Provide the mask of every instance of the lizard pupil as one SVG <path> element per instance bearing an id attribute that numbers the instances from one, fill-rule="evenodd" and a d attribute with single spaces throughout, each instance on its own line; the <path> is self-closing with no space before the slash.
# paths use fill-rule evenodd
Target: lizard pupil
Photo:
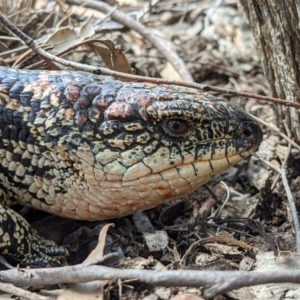
<path id="1" fill-rule="evenodd" d="M 167 127 L 168 129 L 172 134 L 179 135 L 186 133 L 188 130 L 188 125 L 185 121 L 181 120 L 177 119 L 179 120 L 174 119 L 176 120 L 171 120 L 167 122 Z"/>

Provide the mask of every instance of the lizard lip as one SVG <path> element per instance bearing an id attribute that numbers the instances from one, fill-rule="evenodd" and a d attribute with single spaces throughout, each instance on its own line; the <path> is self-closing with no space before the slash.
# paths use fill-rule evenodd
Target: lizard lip
<path id="1" fill-rule="evenodd" d="M 255 151 L 256 151 L 261 142 L 263 138 L 263 135 L 260 126 L 254 121 L 244 121 L 239 124 L 235 131 L 234 137 L 236 140 L 237 151 L 241 154 L 242 157 L 246 157 Z"/>

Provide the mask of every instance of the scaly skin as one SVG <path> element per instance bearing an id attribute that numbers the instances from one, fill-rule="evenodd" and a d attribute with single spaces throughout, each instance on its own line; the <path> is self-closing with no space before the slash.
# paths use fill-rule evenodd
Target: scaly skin
<path id="1" fill-rule="evenodd" d="M 34 71 L 16 70 L 0 67 L 0 133 L 2 137 L 0 144 L 0 186 L 3 191 L 3 202 L 5 206 L 16 202 L 62 216 L 85 220 L 104 220 L 127 215 L 153 207 L 189 193 L 229 167 L 235 164 L 255 151 L 263 138 L 258 124 L 246 113 L 235 105 L 209 95 L 196 94 L 185 88 L 144 83 L 125 83 L 107 77 L 74 71 Z"/>

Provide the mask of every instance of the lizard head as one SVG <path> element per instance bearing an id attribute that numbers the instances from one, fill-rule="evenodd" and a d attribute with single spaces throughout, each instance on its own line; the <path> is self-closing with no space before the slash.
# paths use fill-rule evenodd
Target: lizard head
<path id="1" fill-rule="evenodd" d="M 221 173 L 229 167 L 236 164 L 256 151 L 262 139 L 262 132 L 258 124 L 251 116 L 235 105 L 209 95 L 188 93 L 186 89 L 176 88 L 152 87 L 147 91 L 145 87 L 139 90 L 139 84 L 133 84 L 133 90 L 124 92 L 127 97 L 119 94 L 119 98 L 107 107 L 98 134 L 102 144 L 106 144 L 106 149 L 97 153 L 95 165 L 105 172 L 104 185 L 113 187 L 116 182 L 114 193 L 110 191 L 112 201 L 120 204 L 119 215 L 128 214 L 128 208 L 134 211 L 152 207 L 188 193 L 204 184 L 214 176 Z"/>

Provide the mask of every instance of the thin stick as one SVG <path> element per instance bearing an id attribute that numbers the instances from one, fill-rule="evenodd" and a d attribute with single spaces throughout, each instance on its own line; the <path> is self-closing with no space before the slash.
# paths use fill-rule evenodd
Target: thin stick
<path id="1" fill-rule="evenodd" d="M 7 293 L 20 297 L 22 297 L 22 299 L 39 300 L 53 300 L 53 298 L 51 297 L 47 297 L 39 295 L 35 293 L 16 287 L 13 285 L 8 283 L 4 283 L 0 282 L 0 290 Z"/>
<path id="2" fill-rule="evenodd" d="M 82 265 L 69 266 L 58 268 L 32 269 L 19 269 L 17 268 L 0 272 L 0 282 L 11 283 L 17 286 L 42 286 L 52 284 L 64 283 L 85 282 L 99 280 L 137 279 L 139 281 L 161 286 L 174 286 L 205 287 L 203 296 L 211 298 L 228 291 L 247 286 L 251 286 L 261 284 L 291 282 L 296 283 L 300 282 L 300 270 L 263 271 L 259 272 L 227 271 L 209 271 L 187 270 L 173 270 L 161 271 L 134 269 L 121 269 L 102 266 L 80 264 Z"/>
<path id="3" fill-rule="evenodd" d="M 266 122 L 259 118 L 251 114 L 250 114 L 256 121 L 262 124 L 268 128 L 272 131 L 276 133 L 284 139 L 293 146 L 299 150 L 300 150 L 300 146 L 294 141 L 286 135 L 280 131 L 280 129 L 274 125 Z"/>

